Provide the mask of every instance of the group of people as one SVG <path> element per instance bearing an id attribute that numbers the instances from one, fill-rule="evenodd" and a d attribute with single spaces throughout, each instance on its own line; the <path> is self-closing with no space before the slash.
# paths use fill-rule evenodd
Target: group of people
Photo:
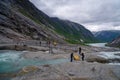
<path id="1" fill-rule="evenodd" d="M 79 55 L 80 57 L 81 55 L 81 60 L 84 61 L 84 57 L 85 57 L 84 53 L 83 53 L 80 51 L 82 50 L 80 46 L 78 51 Z M 70 61 L 71 63 L 74 59 L 74 53 L 71 53 L 70 57 Z"/>

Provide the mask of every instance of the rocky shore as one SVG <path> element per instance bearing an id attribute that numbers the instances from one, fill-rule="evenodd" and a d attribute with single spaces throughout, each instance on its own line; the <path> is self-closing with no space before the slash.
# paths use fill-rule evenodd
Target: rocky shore
<path id="1" fill-rule="evenodd" d="M 85 54 L 85 61 L 76 61 L 70 62 L 70 53 L 72 53 L 79 54 L 75 52 L 78 48 L 78 46 L 74 45 L 66 45 L 60 46 L 56 45 L 58 46 L 53 46 L 52 51 L 53 49 L 53 53 L 49 53 L 49 47 L 35 46 L 28 46 L 33 48 L 31 49 L 35 49 L 33 50 L 29 50 L 29 48 L 27 48 L 25 49 L 29 51 L 24 53 L 26 54 L 21 55 L 26 59 L 30 59 L 37 60 L 49 61 L 52 60 L 63 59 L 67 60 L 67 61 L 57 64 L 52 64 L 38 65 L 33 68 L 29 70 L 29 68 L 27 70 L 27 67 L 29 67 L 31 66 L 26 66 L 25 70 L 24 68 L 20 70 L 20 72 L 13 77 L 12 80 L 120 80 L 119 73 L 120 75 L 120 65 L 110 65 L 108 64 L 109 60 L 99 56 L 97 54 L 102 51 L 119 51 L 119 49 L 113 48 L 102 48 L 86 46 L 81 46 L 82 50 Z M 33 66 L 35 65 L 30 65 Z"/>

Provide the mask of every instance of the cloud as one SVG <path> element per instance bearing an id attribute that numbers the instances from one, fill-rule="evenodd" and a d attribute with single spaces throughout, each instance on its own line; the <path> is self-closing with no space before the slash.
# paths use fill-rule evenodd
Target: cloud
<path id="1" fill-rule="evenodd" d="M 37 8 L 41 10 L 47 14 L 52 17 L 58 17 L 63 19 L 67 19 L 84 25 L 87 26 L 85 27 L 91 30 L 98 30 L 96 31 L 100 30 L 107 29 L 105 30 L 112 29 L 116 29 L 116 28 L 120 29 L 120 4 L 119 6 L 120 0 L 30 0 Z"/>
<path id="2" fill-rule="evenodd" d="M 120 30 L 120 26 L 116 25 L 118 26 L 113 26 L 113 23 L 109 24 L 111 23 L 105 23 L 101 24 L 85 24 L 83 25 L 87 26 L 88 29 L 92 31 L 96 31 L 107 30 Z"/>

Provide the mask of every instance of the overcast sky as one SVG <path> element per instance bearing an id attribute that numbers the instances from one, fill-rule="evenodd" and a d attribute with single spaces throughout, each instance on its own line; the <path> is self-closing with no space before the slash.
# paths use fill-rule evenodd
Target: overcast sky
<path id="1" fill-rule="evenodd" d="M 65 19 L 73 21 L 83 25 L 88 29 L 92 31 L 109 30 L 120 30 L 120 0 L 30 0 L 36 7 L 44 12 L 48 15 L 52 17 L 58 17 L 62 19 Z"/>

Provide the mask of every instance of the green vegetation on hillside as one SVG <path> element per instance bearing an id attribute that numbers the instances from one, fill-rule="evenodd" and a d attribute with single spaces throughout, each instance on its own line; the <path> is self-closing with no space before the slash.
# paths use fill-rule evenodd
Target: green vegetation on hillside
<path id="1" fill-rule="evenodd" d="M 28 17 L 32 20 L 39 24 L 41 24 L 41 22 L 32 16 L 27 12 L 23 9 L 19 9 L 19 10 L 24 16 Z"/>
<path id="2" fill-rule="evenodd" d="M 29 3 L 26 1 L 24 2 L 18 1 L 19 3 L 22 7 L 22 8 L 20 7 L 19 11 L 24 15 L 28 17 L 32 20 L 39 24 L 43 24 L 47 27 L 45 28 L 49 28 L 53 30 L 58 34 L 62 36 L 64 36 L 65 40 L 66 41 L 73 44 L 81 44 L 93 42 L 96 42 L 96 40 L 90 31 L 84 28 L 85 27 L 81 25 L 70 21 L 62 20 L 61 20 L 57 18 L 51 18 L 45 14 L 41 11 L 37 9 L 34 5 Z M 24 5 L 25 4 L 27 5 Z"/>

